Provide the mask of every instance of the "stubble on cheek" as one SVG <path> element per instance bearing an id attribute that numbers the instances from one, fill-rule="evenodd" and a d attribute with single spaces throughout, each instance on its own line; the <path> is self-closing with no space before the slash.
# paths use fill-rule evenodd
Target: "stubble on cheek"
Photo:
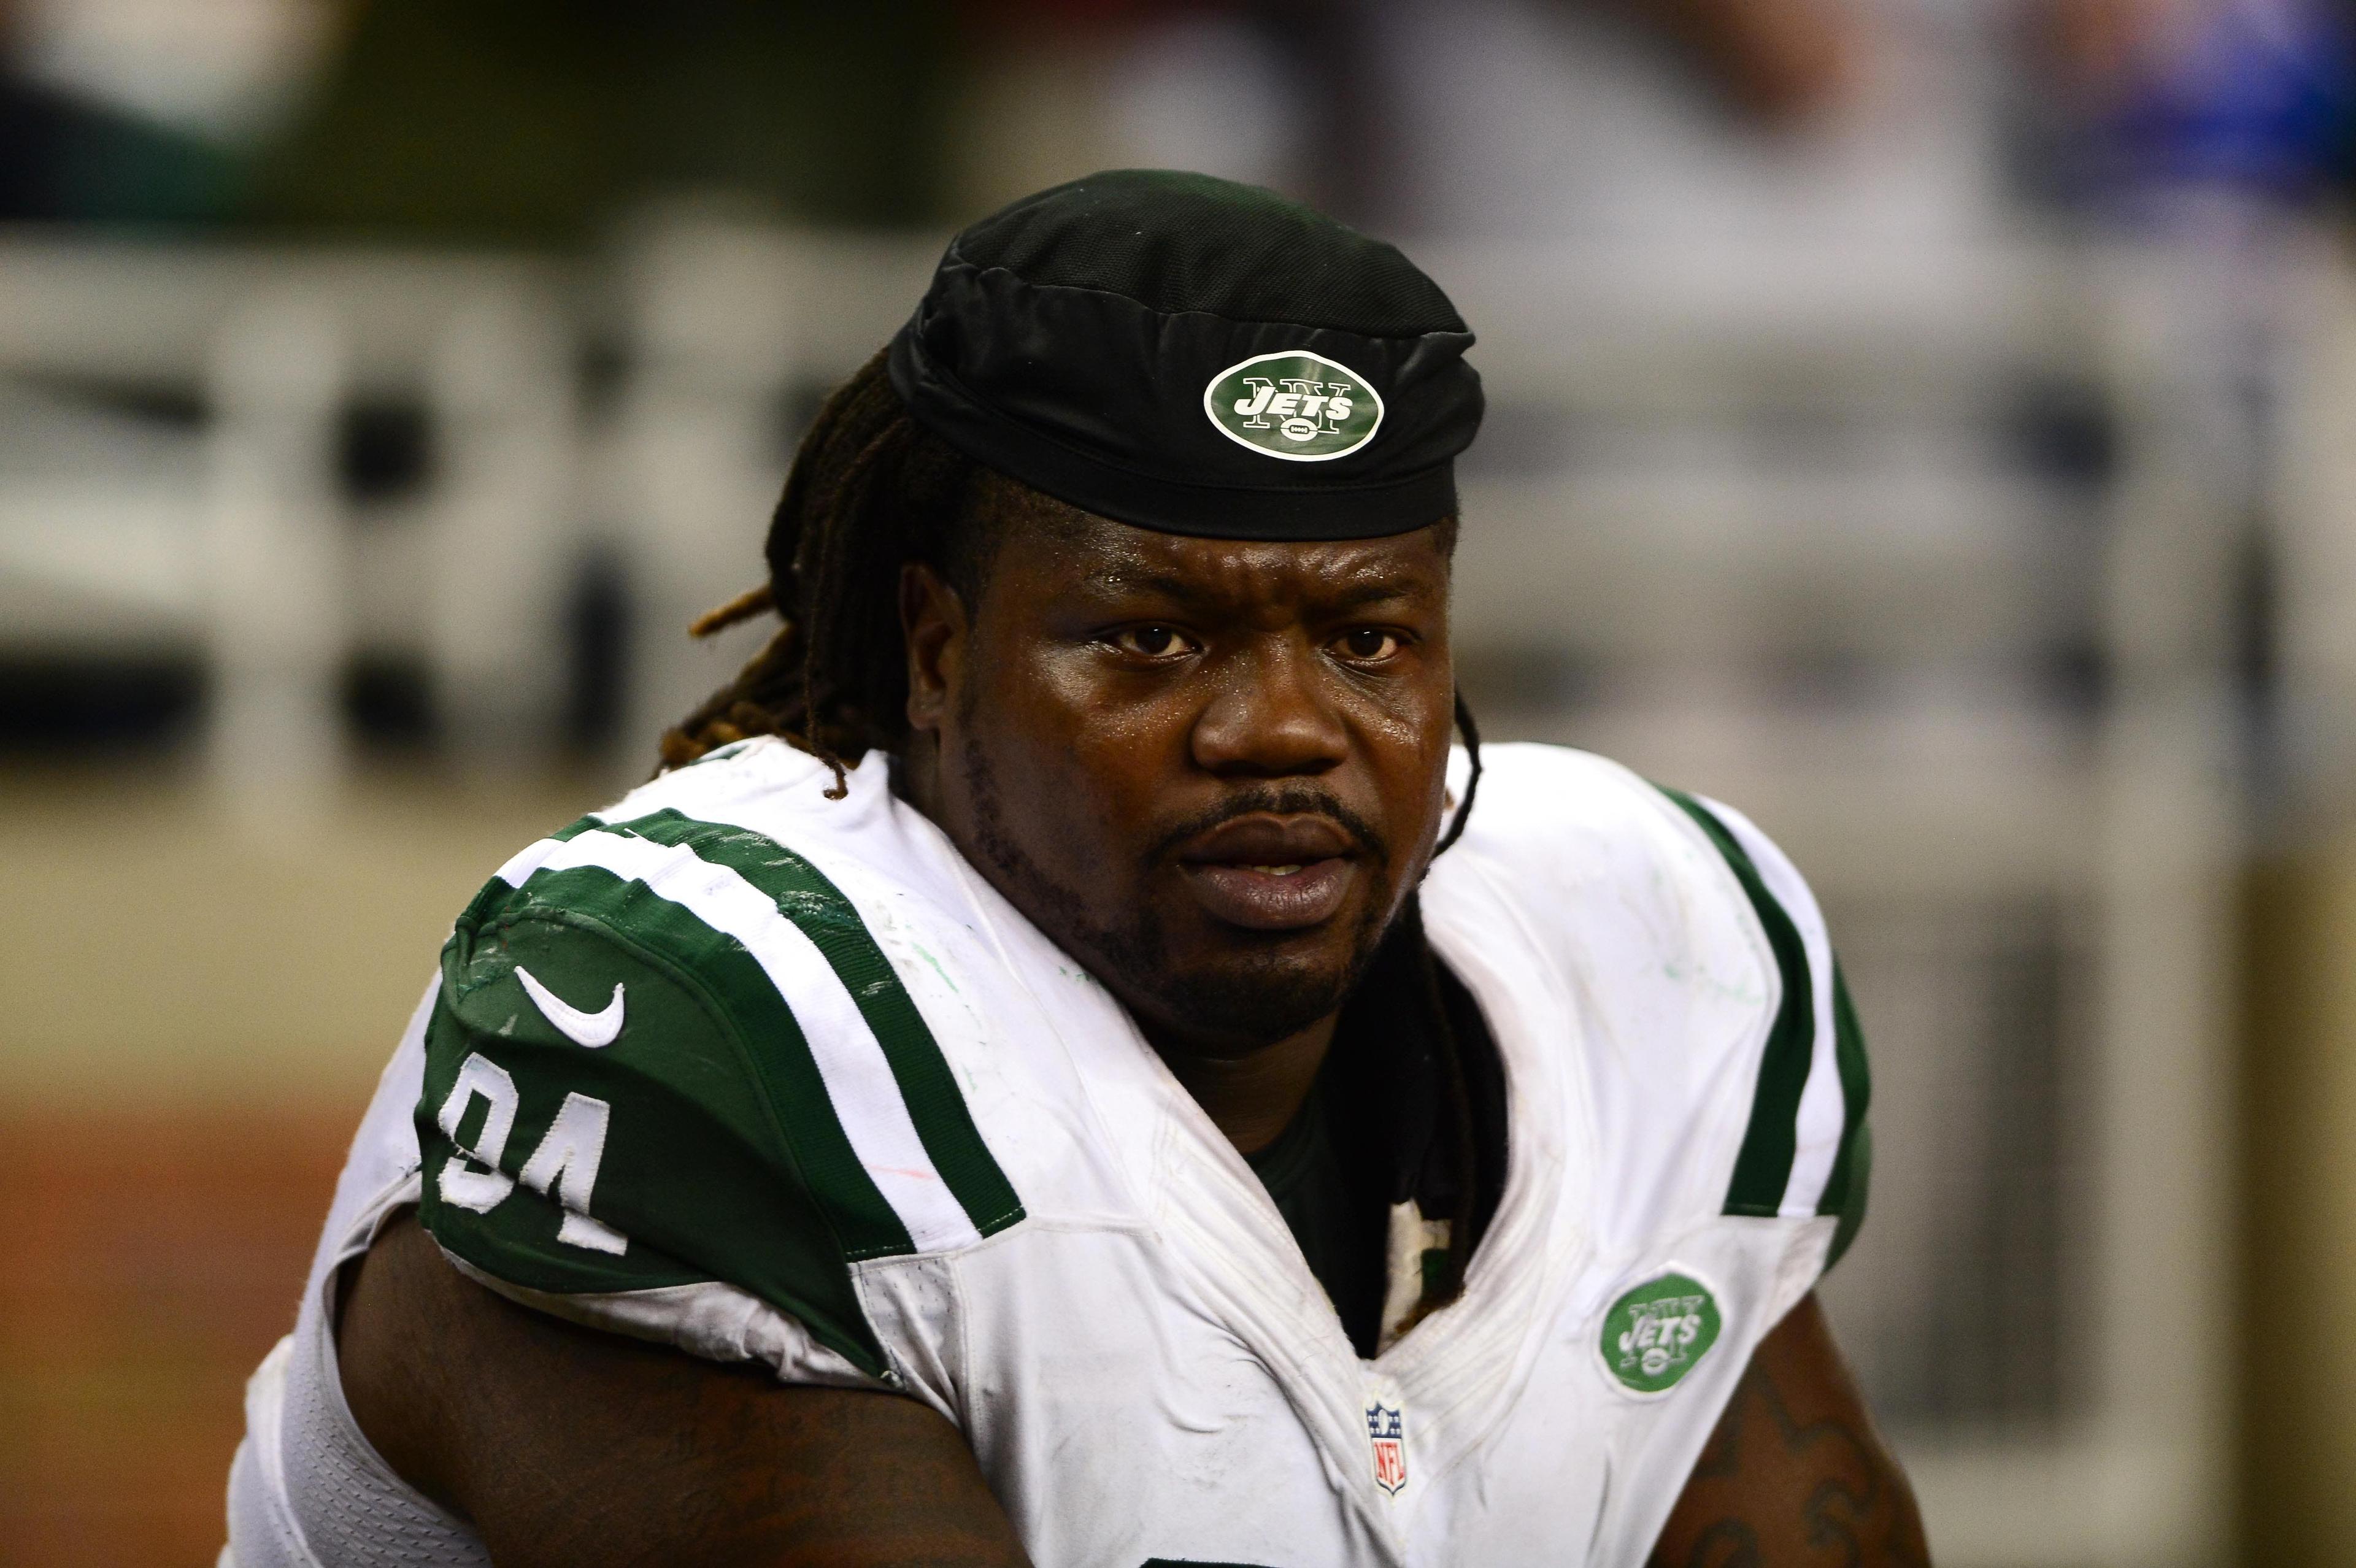
<path id="1" fill-rule="evenodd" d="M 996 772 L 978 741 L 969 740 L 959 752 L 974 847 L 1012 903 L 1133 1009 L 1152 1022 L 1246 1046 L 1284 1039 L 1338 1008 L 1362 977 L 1392 920 L 1395 890 L 1386 873 L 1391 857 L 1366 824 L 1349 819 L 1367 851 L 1369 874 L 1377 879 L 1341 951 L 1324 963 L 1300 958 L 1291 933 L 1234 933 L 1231 950 L 1182 969 L 1151 890 L 1173 843 L 1209 824 L 1185 824 L 1162 835 L 1136 869 L 1133 895 L 1109 913 L 1099 913 L 1103 893 L 1068 885 L 1044 868 L 1010 827 Z M 1258 809 L 1319 809 L 1315 791 L 1307 796 L 1278 787 Z"/>
<path id="2" fill-rule="evenodd" d="M 1050 937 L 1092 969 L 1111 968 L 1119 978 L 1159 975 L 1168 968 L 1167 942 L 1149 900 L 1139 897 L 1127 920 L 1107 922 L 1090 918 L 1093 903 L 1086 890 L 1066 884 L 1044 868 L 1009 827 L 996 772 L 978 740 L 968 740 L 959 756 L 975 848 L 1014 903 Z"/>

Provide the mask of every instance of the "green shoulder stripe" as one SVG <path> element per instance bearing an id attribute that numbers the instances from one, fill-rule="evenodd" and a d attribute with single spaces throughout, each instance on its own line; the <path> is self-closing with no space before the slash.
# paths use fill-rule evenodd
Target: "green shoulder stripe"
<path id="1" fill-rule="evenodd" d="M 1732 1215 L 1777 1216 L 1790 1179 L 1796 1149 L 1798 1110 L 1808 1075 L 1815 1041 L 1812 980 L 1803 939 L 1787 913 L 1766 888 L 1750 857 L 1717 816 L 1689 794 L 1656 785 L 1701 828 L 1734 874 L 1767 936 L 1781 978 L 1781 997 L 1761 1063 L 1748 1127 L 1736 1161 L 1724 1211 Z"/>
<path id="2" fill-rule="evenodd" d="M 1834 968 L 1836 1055 L 1844 1100 L 1844 1124 L 1840 1146 L 1817 1212 L 1837 1215 L 1839 1221 L 1826 1265 L 1828 1270 L 1846 1252 L 1862 1224 L 1867 1206 L 1871 1161 L 1871 1138 L 1867 1115 L 1870 1095 L 1870 1078 L 1862 1032 L 1837 960 Z"/>
<path id="3" fill-rule="evenodd" d="M 685 847 L 704 861 L 733 870 L 766 896 L 807 934 L 839 976 L 880 1044 L 919 1138 L 949 1190 L 980 1235 L 993 1234 L 1022 1220 L 1025 1211 L 984 1141 L 938 1045 L 903 983 L 847 897 L 807 859 L 763 835 L 743 827 L 692 819 L 672 809 L 604 827 L 669 847 Z"/>
<path id="4" fill-rule="evenodd" d="M 474 929 L 494 918 L 499 910 L 517 896 L 518 888 L 496 875 L 480 889 L 455 923 L 455 928 Z M 602 826 L 597 817 L 585 816 L 545 837 L 549 841 L 567 842 L 585 832 L 595 830 Z"/>
<path id="5" fill-rule="evenodd" d="M 599 867 L 538 872 L 483 926 L 463 926 L 444 953 L 444 984 L 427 1032 L 425 1081 L 416 1119 L 426 1166 L 423 1220 L 445 1247 L 488 1273 L 521 1286 L 560 1294 L 643 1289 L 707 1279 L 728 1282 L 790 1312 L 819 1340 L 878 1376 L 884 1364 L 849 1272 L 853 1257 L 910 1251 L 906 1231 L 849 1147 L 794 1020 L 750 955 L 674 905 Z M 581 1210 L 627 1240 L 616 1248 L 567 1243 L 556 1189 L 533 1190 L 528 1163 L 567 1105 L 583 1095 L 598 1106 L 601 1152 L 578 1175 Z M 623 1007 L 619 1034 L 605 1048 L 586 1049 L 552 1022 L 530 987 L 590 1005 L 610 995 Z M 448 1200 L 441 1177 L 462 1150 L 518 1180 L 483 1204 Z M 487 1101 L 459 1099 L 454 1128 L 440 1125 L 467 1072 L 508 1100 L 497 1149 L 482 1145 Z"/>
<path id="6" fill-rule="evenodd" d="M 690 911 L 605 868 L 586 866 L 535 872 L 521 890 L 520 912 L 563 920 L 586 917 L 612 941 L 662 962 L 685 984 L 703 993 L 715 1014 L 734 1034 L 776 1125 L 815 1201 L 827 1218 L 848 1260 L 893 1255 L 916 1250 L 906 1227 L 871 1178 L 845 1134 L 798 1021 L 756 959 L 736 940 L 714 931 Z"/>

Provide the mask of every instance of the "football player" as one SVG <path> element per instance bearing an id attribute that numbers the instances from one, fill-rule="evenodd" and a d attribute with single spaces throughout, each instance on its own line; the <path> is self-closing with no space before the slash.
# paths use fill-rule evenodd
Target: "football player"
<path id="1" fill-rule="evenodd" d="M 1262 191 L 1184 174 L 1119 171 L 1045 191 L 963 232 L 905 328 L 830 398 L 801 445 L 766 541 L 767 583 L 708 621 L 779 617 L 766 649 L 669 736 L 652 783 L 517 853 L 462 913 L 357 1138 L 293 1332 L 254 1376 L 230 1497 L 235 1568 L 381 1564 L 1387 1564 L 1922 1563 L 1921 1526 L 1811 1295 L 1861 1214 L 1868 1169 L 1863 1052 L 1816 904 L 1785 857 L 1740 815 L 1567 749 L 1478 746 L 1449 656 L 1454 474 L 1483 410 L 1466 326 L 1438 287 L 1394 250 Z"/>

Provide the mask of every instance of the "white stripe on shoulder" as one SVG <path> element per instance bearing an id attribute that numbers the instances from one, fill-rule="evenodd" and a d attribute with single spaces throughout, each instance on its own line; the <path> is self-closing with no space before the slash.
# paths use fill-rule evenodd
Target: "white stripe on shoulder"
<path id="1" fill-rule="evenodd" d="M 596 867 L 643 884 L 655 895 L 680 905 L 706 925 L 744 944 L 776 988 L 801 1028 L 844 1133 L 865 1169 L 922 1252 L 978 1243 L 980 1235 L 926 1154 L 880 1043 L 841 979 L 805 933 L 737 872 L 701 859 L 688 848 L 594 829 L 564 841 L 543 840 L 502 868 L 501 878 L 519 883 L 534 870 Z"/>
<path id="2" fill-rule="evenodd" d="M 496 880 L 519 888 L 547 859 L 553 850 L 562 847 L 562 841 L 551 837 L 536 841 L 513 856 L 495 872 Z"/>
<path id="3" fill-rule="evenodd" d="M 1797 1111 L 1794 1158 L 1779 1212 L 1787 1219 L 1815 1216 L 1837 1156 L 1846 1119 L 1846 1104 L 1836 1057 L 1832 950 L 1827 928 L 1814 895 L 1788 857 L 1744 815 L 1713 799 L 1705 802 L 1751 858 L 1767 889 L 1790 917 L 1801 936 L 1810 972 L 1814 1035 L 1808 1072 Z"/>

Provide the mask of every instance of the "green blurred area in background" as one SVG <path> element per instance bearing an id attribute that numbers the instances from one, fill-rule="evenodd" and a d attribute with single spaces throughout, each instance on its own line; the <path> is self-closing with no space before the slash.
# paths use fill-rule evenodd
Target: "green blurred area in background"
<path id="1" fill-rule="evenodd" d="M 568 249 L 593 242 L 614 214 L 656 194 L 723 193 L 750 214 L 855 227 L 906 227 L 940 210 L 948 121 L 967 33 L 943 0 L 683 0 L 656 7 L 607 0 L 364 0 L 330 7 L 322 2 L 313 64 L 270 86 L 286 101 L 232 127 L 205 125 L 27 70 L 0 75 L 0 217 L 161 231 L 228 228 L 274 237 Z M 7 5 L 0 4 L 0 62 L 11 39 Z"/>
<path id="2" fill-rule="evenodd" d="M 659 191 L 725 189 L 786 215 L 838 224 L 898 226 L 929 216 L 937 198 L 945 85 L 955 65 L 956 33 L 946 6 L 928 0 L 674 0 L 657 7 L 614 0 L 378 0 L 359 11 L 339 57 L 308 106 L 255 167 L 241 215 L 256 223 L 367 236 L 567 246 L 590 240 L 599 220 L 634 198 Z"/>

